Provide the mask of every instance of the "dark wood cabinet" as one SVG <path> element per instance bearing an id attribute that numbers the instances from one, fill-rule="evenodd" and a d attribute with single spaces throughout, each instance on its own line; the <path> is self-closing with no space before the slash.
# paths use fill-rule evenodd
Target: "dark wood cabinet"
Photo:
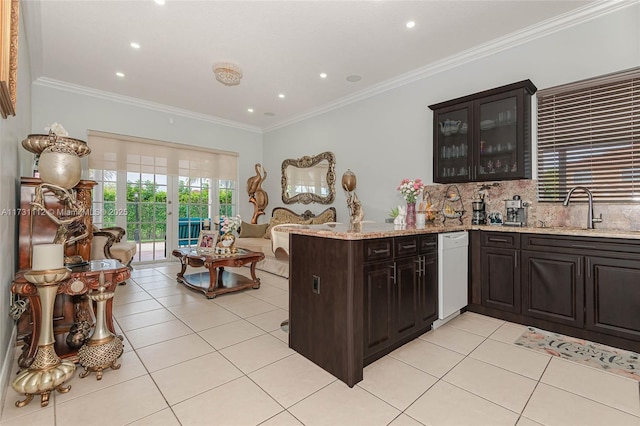
<path id="1" fill-rule="evenodd" d="M 438 256 L 436 248 L 433 252 L 421 255 L 422 269 L 418 281 L 418 297 L 417 314 L 418 328 L 430 327 L 438 317 Z"/>
<path id="2" fill-rule="evenodd" d="M 437 234 L 412 235 L 360 240 L 344 240 L 296 234 L 290 234 L 290 347 L 351 386 L 361 380 L 363 367 L 429 330 L 438 313 L 437 262 Z"/>
<path id="3" fill-rule="evenodd" d="M 586 329 L 635 340 L 640 340 L 640 259 L 615 259 L 596 256 L 586 256 Z"/>
<path id="4" fill-rule="evenodd" d="M 635 351 L 640 350 L 640 240 L 594 237 L 505 232 L 473 231 L 471 242 L 471 259 L 480 260 L 480 267 L 471 265 L 472 277 L 468 310 L 523 324 Z"/>
<path id="5" fill-rule="evenodd" d="M 394 284 L 391 278 L 392 273 L 390 270 L 394 265 L 390 262 L 383 262 L 366 265 L 364 269 L 364 356 L 367 357 L 381 350 L 390 345 L 394 334 L 391 322 L 393 307 L 393 297 L 392 293 Z"/>
<path id="6" fill-rule="evenodd" d="M 422 267 L 423 259 L 419 254 L 420 248 L 418 236 L 411 236 L 379 240 L 369 240 L 364 242 L 365 252 L 378 261 L 374 263 L 365 263 L 364 268 L 365 285 L 364 300 L 364 327 L 365 331 L 364 348 L 365 362 L 378 358 L 386 353 L 385 349 L 415 332 L 419 323 L 418 307 L 419 297 L 419 282 L 422 278 Z M 393 250 L 387 251 L 387 244 L 392 244 Z M 380 261 L 381 254 L 385 254 L 384 261 Z"/>
<path id="7" fill-rule="evenodd" d="M 519 247 L 519 234 L 502 232 L 483 232 L 480 244 L 481 282 L 482 305 L 488 307 L 516 313 L 521 313 L 521 287 L 519 258 L 520 254 Z"/>
<path id="8" fill-rule="evenodd" d="M 520 269 L 518 263 L 519 251 L 514 249 L 508 249 L 485 247 L 481 251 L 482 276 L 481 280 L 482 286 L 482 302 L 484 306 L 519 313 L 521 309 L 520 280 Z"/>
<path id="9" fill-rule="evenodd" d="M 531 178 L 531 97 L 537 90 L 530 79 L 429 106 L 433 111 L 434 182 L 444 183 Z"/>
<path id="10" fill-rule="evenodd" d="M 582 270 L 582 256 L 572 254 L 523 251 L 522 255 L 523 275 L 523 314 L 534 317 L 577 327 L 584 327 L 584 274 Z"/>

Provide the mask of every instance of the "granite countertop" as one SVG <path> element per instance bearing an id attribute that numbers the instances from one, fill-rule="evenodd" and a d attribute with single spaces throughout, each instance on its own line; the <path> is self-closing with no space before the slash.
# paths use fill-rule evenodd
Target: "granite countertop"
<path id="1" fill-rule="evenodd" d="M 283 227 L 279 229 L 291 233 L 346 240 L 357 240 L 400 236 L 475 230 L 502 232 L 534 233 L 539 234 L 593 237 L 640 239 L 640 231 L 608 229 L 590 229 L 571 227 L 514 227 L 510 226 L 466 225 L 444 224 L 437 222 L 427 224 L 423 227 L 409 228 L 398 228 L 394 224 L 382 223 L 362 223 L 359 229 L 351 230 L 349 224 L 330 224 Z"/>

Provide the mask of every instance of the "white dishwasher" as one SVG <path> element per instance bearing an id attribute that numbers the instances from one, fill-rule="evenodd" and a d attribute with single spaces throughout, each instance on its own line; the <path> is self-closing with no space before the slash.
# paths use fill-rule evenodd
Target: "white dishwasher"
<path id="1" fill-rule="evenodd" d="M 438 279 L 439 319 L 443 320 L 452 315 L 458 313 L 461 308 L 467 306 L 468 302 L 468 231 L 457 232 L 441 233 L 438 236 Z"/>

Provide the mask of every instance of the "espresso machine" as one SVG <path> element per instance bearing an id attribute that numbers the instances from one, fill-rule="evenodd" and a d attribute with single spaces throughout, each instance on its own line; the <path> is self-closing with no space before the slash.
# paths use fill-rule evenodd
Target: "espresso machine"
<path id="1" fill-rule="evenodd" d="M 529 203 L 523 201 L 519 195 L 514 195 L 511 200 L 505 200 L 506 212 L 506 219 L 503 224 L 507 226 L 518 226 L 522 227 L 527 225 L 527 207 L 529 207 Z"/>
<path id="2" fill-rule="evenodd" d="M 482 225 L 486 224 L 486 220 L 485 203 L 483 196 L 480 194 L 476 194 L 472 201 L 472 225 Z"/>

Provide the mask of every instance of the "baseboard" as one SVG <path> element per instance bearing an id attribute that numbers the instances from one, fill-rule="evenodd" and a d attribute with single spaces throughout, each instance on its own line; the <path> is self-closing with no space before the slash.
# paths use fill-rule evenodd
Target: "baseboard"
<path id="1" fill-rule="evenodd" d="M 4 361 L 1 367 L 0 374 L 0 418 L 2 418 L 2 411 L 3 409 L 9 382 L 11 378 L 11 371 L 14 361 L 15 345 L 17 334 L 17 326 L 14 324 L 10 339 L 8 341 L 4 353 L 3 359 Z"/>

